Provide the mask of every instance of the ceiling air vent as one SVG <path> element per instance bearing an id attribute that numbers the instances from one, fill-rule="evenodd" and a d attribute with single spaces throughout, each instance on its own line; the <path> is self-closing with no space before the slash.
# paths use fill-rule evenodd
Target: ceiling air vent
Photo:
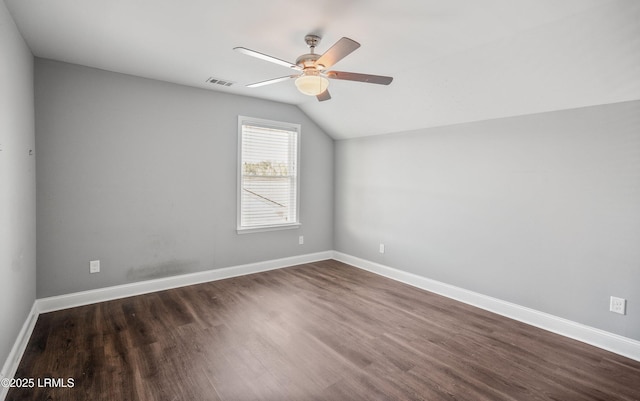
<path id="1" fill-rule="evenodd" d="M 211 77 L 207 79 L 206 82 L 217 85 L 229 87 L 236 83 L 235 82 L 227 80 L 220 79 L 218 78 Z"/>

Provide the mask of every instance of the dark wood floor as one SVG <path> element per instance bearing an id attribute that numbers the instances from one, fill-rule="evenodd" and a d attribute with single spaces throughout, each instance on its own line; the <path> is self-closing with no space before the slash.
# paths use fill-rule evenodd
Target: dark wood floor
<path id="1" fill-rule="evenodd" d="M 11 389 L 7 400 L 383 400 L 640 400 L 640 363 L 626 358 L 330 260 L 44 314 L 39 319 L 16 376 L 23 378 L 74 378 L 74 388 Z"/>

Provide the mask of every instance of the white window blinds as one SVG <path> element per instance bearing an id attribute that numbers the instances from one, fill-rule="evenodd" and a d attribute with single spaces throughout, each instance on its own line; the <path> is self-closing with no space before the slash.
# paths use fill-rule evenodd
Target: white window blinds
<path id="1" fill-rule="evenodd" d="M 294 227 L 298 225 L 298 173 L 299 125 L 241 117 L 239 119 L 239 184 L 238 231 Z"/>

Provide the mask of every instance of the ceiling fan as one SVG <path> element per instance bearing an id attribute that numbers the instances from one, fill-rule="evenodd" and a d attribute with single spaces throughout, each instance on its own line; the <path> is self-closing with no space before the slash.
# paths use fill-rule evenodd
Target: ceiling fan
<path id="1" fill-rule="evenodd" d="M 315 49 L 321 39 L 318 35 L 305 35 L 305 41 L 311 51 L 297 58 L 295 64 L 256 51 L 241 47 L 233 48 L 238 52 L 299 71 L 299 74 L 285 76 L 247 85 L 247 87 L 259 87 L 295 78 L 295 84 L 299 91 L 306 95 L 316 96 L 319 101 L 329 100 L 331 97 L 328 90 L 329 79 L 347 80 L 385 85 L 392 83 L 393 77 L 329 70 L 328 69 L 361 46 L 359 43 L 344 36 L 322 55 L 315 53 Z"/>

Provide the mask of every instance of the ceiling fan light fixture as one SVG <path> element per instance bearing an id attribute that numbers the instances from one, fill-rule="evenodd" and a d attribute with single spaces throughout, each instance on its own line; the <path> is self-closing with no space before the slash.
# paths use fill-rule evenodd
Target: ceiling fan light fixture
<path id="1" fill-rule="evenodd" d="M 260 87 L 295 78 L 295 85 L 302 94 L 315 97 L 321 102 L 331 99 L 328 89 L 330 79 L 352 81 L 374 84 L 389 85 L 394 77 L 340 71 L 330 70 L 332 66 L 360 47 L 359 43 L 346 37 L 341 38 L 322 55 L 316 54 L 315 49 L 320 40 L 319 36 L 311 34 L 305 37 L 305 41 L 310 49 L 309 53 L 301 55 L 296 59 L 295 64 L 275 57 L 242 47 L 235 47 L 234 51 L 299 71 L 298 75 L 290 75 L 245 85 L 249 87 Z"/>
<path id="2" fill-rule="evenodd" d="M 327 88 L 329 84 L 328 79 L 318 74 L 304 74 L 295 80 L 295 84 L 300 92 L 306 95 L 312 96 L 316 96 L 324 92 Z"/>

